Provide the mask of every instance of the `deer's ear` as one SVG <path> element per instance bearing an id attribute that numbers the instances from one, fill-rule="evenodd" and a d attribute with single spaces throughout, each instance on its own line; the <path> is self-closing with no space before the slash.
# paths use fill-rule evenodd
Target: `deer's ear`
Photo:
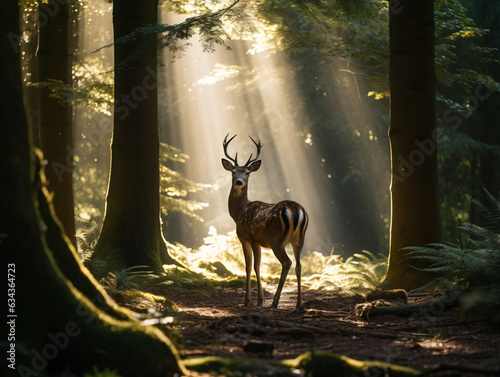
<path id="1" fill-rule="evenodd" d="M 254 172 L 258 170 L 260 168 L 261 164 L 262 161 L 260 160 L 253 162 L 248 168 L 250 172 Z"/>
<path id="2" fill-rule="evenodd" d="M 231 162 L 223 158 L 222 160 L 221 158 L 222 164 L 225 170 L 232 171 L 234 167 Z"/>

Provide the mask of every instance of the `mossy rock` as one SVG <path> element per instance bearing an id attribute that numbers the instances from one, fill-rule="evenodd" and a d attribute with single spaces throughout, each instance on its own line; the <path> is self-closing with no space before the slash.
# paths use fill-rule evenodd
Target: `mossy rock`
<path id="1" fill-rule="evenodd" d="M 238 358 L 230 359 L 219 357 L 208 356 L 206 357 L 182 360 L 182 363 L 186 369 L 204 373 L 228 376 L 226 377 L 241 376 L 250 373 L 266 373 L 268 376 L 272 370 L 286 370 L 287 368 L 276 361 L 268 360 L 264 360 L 253 358 Z"/>
<path id="2" fill-rule="evenodd" d="M 292 360 L 287 360 L 283 362 L 290 367 L 303 369 L 313 377 L 356 376 L 364 377 L 368 375 L 373 376 L 392 376 L 390 377 L 417 376 L 421 373 L 409 367 L 400 366 L 382 362 L 368 361 L 360 361 L 343 356 L 323 351 L 312 351 L 304 354 Z"/>
<path id="3" fill-rule="evenodd" d="M 182 362 L 185 368 L 201 372 L 213 374 L 222 374 L 228 376 L 240 376 L 249 373 L 253 373 L 266 372 L 266 374 L 272 376 L 274 372 L 282 377 L 285 370 L 296 369 L 300 368 L 304 370 L 308 376 L 314 377 L 357 376 L 364 377 L 368 375 L 377 376 L 405 377 L 422 375 L 421 373 L 411 368 L 391 364 L 382 362 L 368 361 L 359 361 L 344 356 L 322 351 L 313 351 L 305 353 L 294 359 L 285 360 L 281 361 L 251 358 L 243 358 L 227 359 L 219 357 L 207 357 L 182 360 Z"/>

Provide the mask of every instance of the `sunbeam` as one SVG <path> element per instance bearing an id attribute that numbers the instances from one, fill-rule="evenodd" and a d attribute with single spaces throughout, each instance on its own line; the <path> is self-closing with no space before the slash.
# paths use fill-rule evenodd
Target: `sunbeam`
<path id="1" fill-rule="evenodd" d="M 253 144 L 246 135 L 261 139 L 264 145 L 261 156 L 263 167 L 260 172 L 253 175 L 250 180 L 249 199 L 270 202 L 290 199 L 300 202 L 310 214 L 311 221 L 306 242 L 306 249 L 318 248 L 327 242 L 324 236 L 330 234 L 329 229 L 334 225 L 323 217 L 325 202 L 331 201 L 332 193 L 327 194 L 324 187 L 315 183 L 314 177 L 311 173 L 311 157 L 314 153 L 302 131 L 305 120 L 300 105 L 290 94 L 295 92 L 292 68 L 284 68 L 284 62 L 279 62 L 276 56 L 268 53 L 246 54 L 251 45 L 245 42 L 233 42 L 230 51 L 220 49 L 211 55 L 204 52 L 199 44 L 194 43 L 180 60 L 168 65 L 170 57 L 165 53 L 165 94 L 166 111 L 163 117 L 163 128 L 166 132 L 165 140 L 181 149 L 191 157 L 184 173 L 193 180 L 212 185 L 211 189 L 205 191 L 202 199 L 210 205 L 203 212 L 205 230 L 199 233 L 206 235 L 209 226 L 215 226 L 220 233 L 225 233 L 235 228 L 227 209 L 227 197 L 230 187 L 230 175 L 221 167 L 222 141 L 226 133 L 239 134 L 231 146 L 233 155 L 237 151 L 241 161 L 245 161 L 251 153 L 255 153 Z M 290 71 L 285 81 L 276 73 L 277 69 Z"/>

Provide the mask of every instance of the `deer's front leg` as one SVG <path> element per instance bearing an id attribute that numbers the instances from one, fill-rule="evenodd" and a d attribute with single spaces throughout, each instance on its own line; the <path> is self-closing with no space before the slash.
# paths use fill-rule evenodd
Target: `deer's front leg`
<path id="1" fill-rule="evenodd" d="M 259 244 L 255 244 L 251 246 L 253 251 L 254 257 L 254 268 L 256 275 L 257 282 L 258 300 L 258 306 L 262 306 L 264 298 L 263 293 L 263 291 L 261 283 L 260 273 L 261 253 L 261 247 Z"/>
<path id="2" fill-rule="evenodd" d="M 252 249 L 249 243 L 243 243 L 242 241 L 242 246 L 244 254 L 246 271 L 246 289 L 245 306 L 249 306 L 251 303 L 251 283 L 252 261 Z"/>

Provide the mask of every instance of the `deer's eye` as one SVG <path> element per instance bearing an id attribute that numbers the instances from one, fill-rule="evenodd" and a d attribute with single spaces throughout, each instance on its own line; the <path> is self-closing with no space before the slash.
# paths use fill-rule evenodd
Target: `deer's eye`
<path id="1" fill-rule="evenodd" d="M 250 172 L 246 172 L 246 176 L 249 176 L 250 174 Z"/>

